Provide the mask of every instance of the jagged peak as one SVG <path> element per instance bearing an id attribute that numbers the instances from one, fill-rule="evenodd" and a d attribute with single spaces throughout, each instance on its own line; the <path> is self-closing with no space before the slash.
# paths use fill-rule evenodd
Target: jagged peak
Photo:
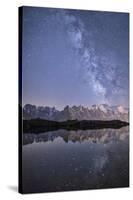
<path id="1" fill-rule="evenodd" d="M 90 107 L 90 108 L 82 106 L 83 105 L 76 106 L 78 105 L 68 106 L 70 105 L 65 106 L 63 110 L 60 111 L 55 108 L 56 107 L 42 106 L 37 106 L 29 104 L 26 104 L 23 108 L 24 115 L 23 113 L 24 118 L 28 118 L 28 119 L 32 118 L 36 118 L 39 117 L 45 119 L 58 120 L 60 121 L 64 119 L 64 120 L 75 119 L 81 119 L 79 120 L 86 119 L 88 120 L 95 119 L 99 120 L 98 119 L 102 120 L 109 119 L 117 119 L 124 120 L 128 121 L 128 114 L 129 110 L 120 105 L 115 106 L 111 106 L 106 104 L 101 104 L 97 105 L 95 104 Z"/>

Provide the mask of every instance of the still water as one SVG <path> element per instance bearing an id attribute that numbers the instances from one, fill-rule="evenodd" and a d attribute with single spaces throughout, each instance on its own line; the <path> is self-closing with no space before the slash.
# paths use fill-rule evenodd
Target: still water
<path id="1" fill-rule="evenodd" d="M 82 131 L 84 130 L 73 131 L 61 130 L 49 132 L 38 134 L 29 133 L 23 135 L 23 162 L 22 169 L 23 173 L 22 177 L 23 185 L 23 192 L 26 193 L 40 192 L 63 191 L 74 190 L 97 189 L 103 188 L 124 187 L 129 187 L 129 132 L 128 127 L 124 127 L 120 129 L 111 129 L 89 130 Z"/>

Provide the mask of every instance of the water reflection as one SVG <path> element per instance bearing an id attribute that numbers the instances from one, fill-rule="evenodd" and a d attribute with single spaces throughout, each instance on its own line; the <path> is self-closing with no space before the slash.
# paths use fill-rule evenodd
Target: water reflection
<path id="1" fill-rule="evenodd" d="M 33 192 L 39 192 L 62 191 L 72 190 L 93 189 L 102 188 L 123 187 L 127 187 L 129 183 L 129 159 L 128 136 L 128 127 L 124 127 L 120 129 L 110 129 L 78 131 L 71 131 L 61 130 L 39 134 L 24 134 L 23 138 L 23 189 L 24 193 Z"/>
<path id="2" fill-rule="evenodd" d="M 116 142 L 120 140 L 125 140 L 128 136 L 128 127 L 124 127 L 120 129 L 108 129 L 90 130 L 79 130 L 75 131 L 61 130 L 47 132 L 38 134 L 28 133 L 23 135 L 23 145 L 34 143 L 42 142 L 46 142 L 50 141 L 54 142 L 54 140 L 60 137 L 61 138 L 62 138 L 65 143 L 72 142 L 74 143 L 77 142 L 81 143 L 85 141 L 96 143 L 103 143 Z"/>

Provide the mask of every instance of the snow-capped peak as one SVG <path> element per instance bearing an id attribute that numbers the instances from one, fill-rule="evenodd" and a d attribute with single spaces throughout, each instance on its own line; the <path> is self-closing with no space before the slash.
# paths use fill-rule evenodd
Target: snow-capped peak
<path id="1" fill-rule="evenodd" d="M 99 109 L 105 113 L 107 113 L 108 109 L 108 105 L 104 104 L 100 104 L 102 105 L 99 105 Z"/>
<path id="2" fill-rule="evenodd" d="M 128 108 L 124 108 L 124 107 L 120 105 L 114 106 L 110 106 L 106 104 L 94 105 L 93 104 L 90 108 L 81 106 L 82 105 L 78 106 L 75 105 L 71 107 L 70 106 L 66 106 L 63 110 L 60 111 L 55 109 L 54 107 L 52 108 L 47 106 L 43 107 L 38 107 L 33 105 L 27 104 L 29 105 L 25 105 L 23 109 L 23 115 L 24 119 L 39 118 L 47 119 L 52 120 L 63 121 L 71 119 L 86 120 L 110 120 L 117 119 L 125 121 L 128 121 L 129 115 L 128 117 L 129 110 Z"/>
<path id="3" fill-rule="evenodd" d="M 117 108 L 118 112 L 123 113 L 125 113 L 125 110 L 123 106 L 117 106 Z"/>

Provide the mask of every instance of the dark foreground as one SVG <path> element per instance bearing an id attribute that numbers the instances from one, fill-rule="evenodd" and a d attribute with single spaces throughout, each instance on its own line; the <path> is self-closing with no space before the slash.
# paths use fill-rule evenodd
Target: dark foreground
<path id="1" fill-rule="evenodd" d="M 30 120 L 23 120 L 23 132 L 26 133 L 30 132 L 37 133 L 51 131 L 62 129 L 69 130 L 79 130 L 96 129 L 110 128 L 117 129 L 122 127 L 130 124 L 127 122 L 122 121 L 118 120 L 105 121 L 99 120 L 84 120 L 80 121 L 76 120 L 70 120 L 61 122 L 45 120 L 43 119 L 32 119 Z"/>
<path id="2" fill-rule="evenodd" d="M 61 130 L 51 131 L 43 133 L 28 133 L 23 135 L 23 153 L 22 160 L 23 158 L 22 171 L 22 189 L 23 193 L 47 192 L 64 191 L 76 190 L 97 189 L 108 188 L 129 187 L 129 141 L 128 126 L 118 129 L 109 129 L 85 130 Z"/>

